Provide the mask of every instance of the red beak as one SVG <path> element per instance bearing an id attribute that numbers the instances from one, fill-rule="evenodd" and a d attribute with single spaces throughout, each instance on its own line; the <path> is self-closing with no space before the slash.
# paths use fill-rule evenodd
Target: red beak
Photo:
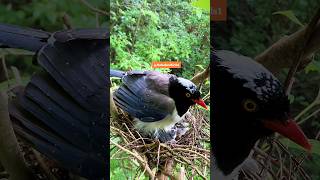
<path id="1" fill-rule="evenodd" d="M 208 109 L 204 101 L 200 98 L 201 99 L 193 100 L 196 104 L 197 104 L 201 106 L 207 110 Z"/>
<path id="2" fill-rule="evenodd" d="M 277 121 L 267 120 L 263 121 L 264 126 L 269 129 L 282 135 L 288 138 L 294 142 L 305 148 L 306 150 L 311 151 L 312 146 L 311 145 L 305 135 L 301 129 L 296 123 L 293 119 L 289 119 L 286 123 L 284 123 Z"/>

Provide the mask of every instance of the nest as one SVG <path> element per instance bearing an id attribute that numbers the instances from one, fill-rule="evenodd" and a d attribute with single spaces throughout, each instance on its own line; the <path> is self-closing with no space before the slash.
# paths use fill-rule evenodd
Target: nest
<path id="1" fill-rule="evenodd" d="M 181 123 L 189 123 L 189 128 L 184 135 L 176 138 L 174 143 L 162 143 L 157 140 L 142 136 L 134 127 L 132 119 L 125 113 L 121 109 L 117 109 L 118 113 L 112 117 L 110 124 L 112 137 L 118 137 L 122 140 L 115 142 L 112 138 L 110 141 L 111 147 L 117 147 L 118 151 L 112 154 L 111 159 L 117 159 L 121 160 L 120 153 L 122 151 L 130 155 L 128 158 L 137 162 L 142 173 L 148 176 L 152 179 L 156 177 L 169 177 L 173 179 L 184 177 L 188 177 L 188 178 L 196 176 L 205 179 L 209 179 L 210 165 L 210 126 L 209 120 L 204 111 L 196 108 L 192 108 L 182 121 Z"/>
<path id="2" fill-rule="evenodd" d="M 273 138 L 269 138 L 262 141 L 253 149 L 253 157 L 248 159 L 250 160 L 245 162 L 240 173 L 239 179 L 244 180 L 253 180 L 269 179 L 294 180 L 298 179 L 305 180 L 311 180 L 311 177 L 304 168 L 304 164 L 311 158 L 310 154 L 301 152 L 297 153 L 292 152 L 276 137 Z"/>

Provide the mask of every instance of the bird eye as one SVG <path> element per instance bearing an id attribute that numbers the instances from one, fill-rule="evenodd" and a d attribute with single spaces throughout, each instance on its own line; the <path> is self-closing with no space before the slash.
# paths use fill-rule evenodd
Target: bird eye
<path id="1" fill-rule="evenodd" d="M 188 99 L 191 95 L 190 93 L 189 93 L 187 93 L 185 94 Z"/>
<path id="2" fill-rule="evenodd" d="M 248 99 L 244 101 L 243 106 L 246 111 L 251 112 L 255 112 L 257 110 L 257 106 L 256 102 L 250 99 Z"/>

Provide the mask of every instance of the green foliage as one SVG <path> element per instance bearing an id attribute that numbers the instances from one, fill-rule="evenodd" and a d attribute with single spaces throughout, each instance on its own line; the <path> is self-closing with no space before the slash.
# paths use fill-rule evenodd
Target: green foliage
<path id="1" fill-rule="evenodd" d="M 303 25 L 300 21 L 295 15 L 293 11 L 289 10 L 285 10 L 287 11 L 279 11 L 272 14 L 277 15 L 282 15 L 288 18 L 289 19 L 293 22 L 301 26 L 303 26 Z"/>
<path id="2" fill-rule="evenodd" d="M 158 0 L 152 1 L 129 1 L 113 0 L 111 4 L 111 66 L 112 68 L 125 70 L 134 69 L 151 69 L 151 61 L 172 61 L 179 60 L 183 62 L 183 69 L 182 76 L 189 78 L 193 76 L 198 69 L 193 66 L 200 65 L 206 66 L 209 61 L 209 14 L 201 9 L 194 7 L 187 1 L 168 0 L 162 1 Z"/>
<path id="3" fill-rule="evenodd" d="M 10 1 L 7 3 L 0 3 L 0 10 L 1 14 L 0 18 L 0 22 L 24 26 L 34 27 L 39 28 L 50 31 L 59 30 L 63 29 L 63 21 L 62 17 L 66 14 L 70 15 L 70 20 L 74 27 L 91 27 L 91 28 L 96 26 L 96 18 L 94 13 L 87 7 L 78 0 L 70 0 L 66 1 L 56 0 L 35 0 L 29 1 L 23 0 L 25 1 Z M 93 6 L 106 11 L 107 7 L 107 1 L 101 0 L 93 0 L 89 1 Z M 107 18 L 101 16 L 100 20 L 100 24 L 106 27 L 106 22 Z"/>
<path id="4" fill-rule="evenodd" d="M 305 149 L 299 145 L 298 145 L 290 140 L 286 138 L 284 138 L 280 140 L 282 143 L 290 148 L 295 149 L 301 151 L 305 151 Z M 315 155 L 320 156 L 320 142 L 318 140 L 310 139 L 309 140 L 309 141 L 312 146 L 312 152 L 311 150 L 312 155 Z"/>
<path id="5" fill-rule="evenodd" d="M 0 83 L 0 91 L 3 91 L 1 92 L 8 90 L 8 88 L 9 88 L 13 86 L 18 85 L 16 81 L 17 80 L 11 79 L 8 80 L 10 81 L 5 81 Z M 22 85 L 26 85 L 29 81 L 30 77 L 26 76 L 24 78 L 23 76 L 21 80 L 22 82 L 21 86 Z"/>
<path id="6" fill-rule="evenodd" d="M 215 37 L 217 42 L 215 45 L 217 49 L 227 49 L 236 51 L 242 54 L 254 57 L 265 50 L 270 45 L 284 36 L 292 33 L 299 29 L 301 26 L 293 21 L 294 17 L 302 24 L 308 23 L 319 5 L 320 1 L 318 0 L 298 0 L 278 1 L 274 0 L 270 1 L 258 0 L 245 0 L 240 3 L 237 1 L 228 1 L 228 26 L 223 23 L 216 24 L 216 32 Z M 280 13 L 281 11 L 284 16 L 276 15 L 273 13 Z"/>
<path id="7" fill-rule="evenodd" d="M 115 146 L 111 146 L 110 149 L 110 154 L 112 158 L 111 157 L 110 164 L 110 178 L 115 180 L 130 179 L 137 179 L 133 177 L 139 177 L 138 179 L 145 180 L 149 179 L 147 178 L 149 177 L 145 176 L 141 169 L 138 168 L 139 164 L 136 160 L 126 153 L 120 150 Z M 122 143 L 120 138 L 112 136 L 111 138 L 113 142 L 120 144 Z M 113 158 L 116 157 L 116 159 Z M 120 159 L 117 158 L 122 158 Z"/>
<path id="8" fill-rule="evenodd" d="M 66 13 L 70 18 L 70 22 L 73 27 L 78 28 L 91 28 L 96 27 L 97 22 L 95 13 L 79 0 L 70 0 L 66 1 L 56 0 L 23 0 L 21 1 L 14 0 L 10 1 L 2 1 L 0 4 L 0 10 L 1 14 L 0 19 L 0 23 L 12 24 L 26 27 L 30 27 L 38 29 L 42 29 L 51 32 L 64 29 L 63 17 Z M 24 54 L 17 53 L 9 53 L 6 57 L 8 67 L 15 66 L 21 71 L 22 76 L 29 76 L 40 69 L 33 65 L 31 56 L 21 56 Z M 108 1 L 102 0 L 90 0 L 89 2 L 92 6 L 107 12 Z M 107 16 L 100 15 L 98 22 L 101 27 L 107 27 Z"/>

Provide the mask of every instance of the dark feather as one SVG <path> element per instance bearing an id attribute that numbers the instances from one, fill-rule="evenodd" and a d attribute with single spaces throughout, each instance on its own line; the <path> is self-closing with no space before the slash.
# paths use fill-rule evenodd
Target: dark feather
<path id="1" fill-rule="evenodd" d="M 106 162 L 107 144 L 108 137 L 106 136 L 108 125 L 108 89 L 107 91 L 109 73 L 108 69 L 109 47 L 109 35 L 107 29 L 89 29 L 60 31 L 53 34 L 30 29 L 24 29 L 9 25 L 0 25 L 0 39 L 1 47 L 11 47 L 37 51 L 37 59 L 39 63 L 45 71 L 32 77 L 31 81 L 24 90 L 20 88 L 16 93 L 17 97 L 10 102 L 9 111 L 13 121 L 15 132 L 19 134 L 25 140 L 33 145 L 35 149 L 47 156 L 59 162 L 61 166 L 74 172 L 90 179 L 102 178 L 106 173 L 107 166 Z"/>
<path id="2" fill-rule="evenodd" d="M 18 98 L 10 103 L 10 108 L 11 116 L 14 122 L 14 128 L 17 133 L 24 139 L 35 146 L 37 150 L 43 153 L 50 158 L 54 159 L 59 162 L 65 167 L 72 171 L 82 175 L 86 177 L 102 177 L 104 172 L 102 167 L 105 167 L 103 160 L 103 154 L 99 153 L 99 154 L 88 153 L 88 151 L 82 148 L 79 148 L 69 141 L 68 137 L 63 136 L 52 129 L 52 126 L 47 126 L 43 120 L 43 116 L 50 116 L 43 110 L 35 116 L 32 113 L 34 110 L 30 113 L 30 107 L 25 108 L 20 104 L 27 104 L 27 102 L 22 103 L 22 98 L 25 98 L 21 92 L 17 94 Z M 34 106 L 36 104 L 31 104 L 29 101 L 28 105 Z M 40 117 L 41 119 L 37 118 L 36 116 Z M 89 166 L 87 163 L 90 161 Z M 39 109 L 35 110 L 39 112 Z"/>
<path id="3" fill-rule="evenodd" d="M 0 24 L 0 47 L 3 48 L 19 48 L 35 52 L 39 50 L 45 45 L 47 40 L 51 35 L 50 33 L 44 31 L 32 29 L 30 28 L 21 28 L 17 26 L 4 24 Z"/>
<path id="4" fill-rule="evenodd" d="M 110 69 L 110 77 L 117 77 L 122 78 L 125 74 L 125 72 L 117 70 L 114 70 Z"/>
<path id="5" fill-rule="evenodd" d="M 108 75 L 107 64 L 108 54 L 107 47 L 108 43 L 107 40 L 96 40 L 92 41 L 86 40 L 74 41 L 68 42 L 64 44 L 57 42 L 45 46 L 39 53 L 38 61 L 41 66 L 45 68 L 48 73 L 77 101 L 84 107 L 92 111 L 96 111 L 98 112 L 104 110 L 107 105 L 106 96 L 106 88 L 108 84 L 107 79 Z"/>
<path id="6" fill-rule="evenodd" d="M 152 79 L 153 74 L 156 73 L 157 77 L 160 78 L 162 74 L 163 79 L 169 81 L 169 79 L 166 75 L 151 71 L 129 71 L 122 79 L 124 84 L 115 92 L 114 97 L 115 103 L 124 110 L 134 117 L 138 118 L 142 121 L 149 122 L 153 122 L 161 120 L 173 112 L 175 105 L 173 100 L 166 94 L 158 90 L 165 88 L 163 87 L 157 87 L 155 81 L 160 81 L 157 79 Z M 168 92 L 168 85 L 167 90 Z"/>

